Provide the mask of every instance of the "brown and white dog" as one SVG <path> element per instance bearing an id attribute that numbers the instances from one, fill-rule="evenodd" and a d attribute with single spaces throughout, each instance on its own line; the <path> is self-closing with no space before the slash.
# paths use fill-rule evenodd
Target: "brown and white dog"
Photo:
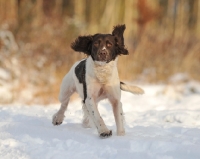
<path id="1" fill-rule="evenodd" d="M 57 113 L 53 117 L 52 123 L 55 125 L 59 125 L 63 122 L 64 116 L 64 112 L 66 111 L 70 97 L 75 91 L 79 94 L 83 101 L 83 113 L 84 111 L 83 126 L 86 127 L 90 127 L 89 122 L 91 119 L 96 127 L 100 137 L 104 138 L 108 137 L 112 135 L 112 131 L 107 128 L 98 110 L 97 103 L 101 100 L 107 98 L 112 105 L 116 124 L 117 128 L 117 135 L 125 135 L 125 131 L 123 123 L 123 116 L 122 103 L 120 102 L 121 94 L 121 90 L 127 91 L 136 94 L 143 94 L 144 92 L 142 89 L 136 86 L 131 86 L 119 81 L 117 66 L 117 61 L 118 55 L 127 55 L 129 51 L 125 48 L 123 34 L 125 29 L 125 25 L 118 25 L 114 27 L 112 34 L 99 34 L 84 36 L 80 36 L 71 44 L 71 48 L 76 51 L 85 53 L 89 56 L 86 59 L 76 62 L 65 76 L 62 82 L 59 98 L 61 106 Z"/>

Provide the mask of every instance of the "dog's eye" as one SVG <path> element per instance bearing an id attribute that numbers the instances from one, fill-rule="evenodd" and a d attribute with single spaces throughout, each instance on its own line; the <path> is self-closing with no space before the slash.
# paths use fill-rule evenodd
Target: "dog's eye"
<path id="1" fill-rule="evenodd" d="M 112 45 L 112 44 L 108 42 L 106 43 L 107 47 L 111 47 Z"/>
<path id="2" fill-rule="evenodd" d="M 94 41 L 94 46 L 98 47 L 99 46 L 99 42 L 97 40 L 95 43 Z"/>

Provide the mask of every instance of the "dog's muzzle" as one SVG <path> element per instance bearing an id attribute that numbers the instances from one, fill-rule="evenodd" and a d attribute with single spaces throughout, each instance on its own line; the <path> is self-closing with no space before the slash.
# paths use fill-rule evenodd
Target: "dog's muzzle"
<path id="1" fill-rule="evenodd" d="M 99 56 L 99 60 L 102 61 L 107 61 L 107 59 L 108 55 L 107 57 L 108 54 L 106 50 L 101 50 L 98 55 Z"/>

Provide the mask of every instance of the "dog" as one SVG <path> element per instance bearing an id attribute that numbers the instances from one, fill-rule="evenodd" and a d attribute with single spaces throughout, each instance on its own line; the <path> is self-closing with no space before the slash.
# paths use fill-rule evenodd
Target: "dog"
<path id="1" fill-rule="evenodd" d="M 125 25 L 118 25 L 113 28 L 112 34 L 99 34 L 84 36 L 80 36 L 71 44 L 71 48 L 75 51 L 82 52 L 88 56 L 87 58 L 82 60 L 75 63 L 70 70 L 63 79 L 61 86 L 59 97 L 60 103 L 61 101 L 61 106 L 57 113 L 53 115 L 53 119 L 52 121 L 53 125 L 60 125 L 63 121 L 64 117 L 64 112 L 66 111 L 69 101 L 71 95 L 75 92 L 79 94 L 82 99 L 83 109 L 84 115 L 82 123 L 84 127 L 90 127 L 89 123 L 91 120 L 96 127 L 100 138 L 106 138 L 112 136 L 112 131 L 107 128 L 98 110 L 97 104 L 100 100 L 104 99 L 108 99 L 112 106 L 116 124 L 117 130 L 117 135 L 121 136 L 125 135 L 122 104 L 120 100 L 121 96 L 121 90 L 130 92 L 134 94 L 143 94 L 144 92 L 140 87 L 128 85 L 122 82 L 120 82 L 118 74 L 117 65 L 118 55 L 128 55 L 128 51 L 125 47 L 123 34 L 126 27 Z"/>

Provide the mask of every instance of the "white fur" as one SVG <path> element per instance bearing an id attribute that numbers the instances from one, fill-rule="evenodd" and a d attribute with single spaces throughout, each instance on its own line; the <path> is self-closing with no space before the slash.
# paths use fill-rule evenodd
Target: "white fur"
<path id="1" fill-rule="evenodd" d="M 108 98 L 112 105 L 116 123 L 117 129 L 117 135 L 124 135 L 125 133 L 123 122 L 123 114 L 122 105 L 120 101 L 121 94 L 120 85 L 116 63 L 117 63 L 117 59 L 108 63 L 101 63 L 93 61 L 91 57 L 88 57 L 86 61 L 86 77 L 87 93 L 87 97 L 83 105 L 84 115 L 83 123 L 84 127 L 89 127 L 88 123 L 91 118 L 97 129 L 99 134 L 111 132 L 109 131 L 99 113 L 97 106 L 97 102 L 105 98 Z M 60 92 L 59 99 L 61 103 L 61 106 L 57 113 L 53 117 L 53 125 L 57 125 L 61 124 L 64 118 L 64 113 L 67 108 L 70 97 L 76 90 L 83 100 L 84 97 L 82 84 L 80 84 L 75 74 L 74 68 L 77 66 L 79 62 L 76 62 L 72 67 L 68 74 L 66 74 L 62 82 Z"/>
<path id="2" fill-rule="evenodd" d="M 105 45 L 102 49 L 102 50 L 106 50 L 106 49 Z"/>

